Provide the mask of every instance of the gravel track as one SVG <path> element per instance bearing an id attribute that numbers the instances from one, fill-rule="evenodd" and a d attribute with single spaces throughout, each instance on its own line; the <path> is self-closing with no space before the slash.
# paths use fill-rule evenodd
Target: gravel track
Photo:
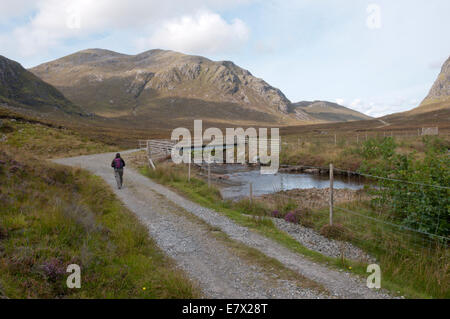
<path id="1" fill-rule="evenodd" d="M 53 160 L 57 163 L 84 168 L 103 178 L 111 187 L 119 198 L 130 210 L 134 212 L 147 227 L 150 234 L 161 248 L 195 281 L 200 285 L 206 298 L 361 298 L 391 298 L 387 293 L 368 289 L 362 279 L 350 273 L 334 270 L 310 260 L 265 237 L 235 223 L 225 216 L 215 211 L 201 206 L 152 181 L 127 166 L 124 175 L 124 187 L 120 190 L 116 189 L 114 175 L 110 166 L 115 153 L 108 153 Z M 186 211 L 213 227 L 221 230 L 231 239 L 256 249 L 268 256 L 276 259 L 290 269 L 324 286 L 329 295 L 299 286 L 298 282 L 278 279 L 274 276 L 269 276 L 259 267 L 235 255 L 227 245 L 217 240 L 205 226 L 186 215 Z M 130 153 L 137 150 L 129 150 L 121 154 Z"/>
<path id="2" fill-rule="evenodd" d="M 270 218 L 279 229 L 284 231 L 290 235 L 304 246 L 310 249 L 330 257 L 341 258 L 343 253 L 345 258 L 357 261 L 360 261 L 368 263 L 376 263 L 376 259 L 372 257 L 359 248 L 350 243 L 327 238 L 321 235 L 314 230 L 298 224 L 291 223 L 279 218 Z"/>

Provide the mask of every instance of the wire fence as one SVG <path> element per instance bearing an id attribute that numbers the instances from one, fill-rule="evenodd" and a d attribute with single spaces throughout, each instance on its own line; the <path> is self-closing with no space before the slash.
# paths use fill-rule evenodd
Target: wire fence
<path id="1" fill-rule="evenodd" d="M 268 198 L 277 215 L 282 217 L 288 215 L 297 214 L 295 220 L 304 226 L 315 228 L 319 231 L 333 224 L 334 237 L 350 241 L 371 251 L 381 251 L 409 256 L 420 254 L 429 254 L 438 251 L 448 264 L 448 251 L 450 240 L 448 234 L 450 223 L 449 217 L 450 201 L 450 187 L 441 185 L 435 185 L 366 174 L 337 168 L 313 167 L 322 173 L 328 173 L 330 177 L 330 187 L 319 192 L 322 196 L 308 195 L 309 190 L 284 190 L 263 197 Z M 363 177 L 360 190 L 338 189 L 333 189 L 334 173 Z M 401 188 L 406 197 L 393 199 L 392 188 L 396 190 Z M 414 203 L 424 203 L 416 207 L 424 207 L 426 211 L 414 211 Z M 403 209 L 392 205 L 403 205 L 407 211 L 403 214 L 397 213 Z M 298 170 L 298 166 L 291 166 L 294 170 Z M 249 197 L 250 201 L 259 199 Z M 309 166 L 302 168 L 314 168 Z"/>
<path id="2" fill-rule="evenodd" d="M 301 136 L 295 135 L 286 136 L 284 139 L 283 145 L 299 146 L 305 143 L 320 143 L 338 146 L 353 144 L 360 144 L 370 139 L 378 139 L 387 137 L 391 137 L 398 140 L 415 139 L 430 135 L 448 138 L 450 135 L 448 131 L 441 131 L 436 127 L 424 127 L 420 128 L 407 130 L 389 130 L 367 131 L 362 130 L 350 133 L 346 132 L 340 132 L 326 131 L 303 134 Z"/>

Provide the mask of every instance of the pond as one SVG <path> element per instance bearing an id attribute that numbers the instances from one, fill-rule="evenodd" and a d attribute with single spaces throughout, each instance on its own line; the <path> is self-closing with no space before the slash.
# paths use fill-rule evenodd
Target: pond
<path id="1" fill-rule="evenodd" d="M 253 195 L 256 196 L 273 193 L 284 190 L 316 188 L 329 188 L 329 176 L 300 173 L 278 173 L 274 175 L 264 175 L 260 174 L 260 170 L 245 170 L 236 168 L 226 169 L 227 184 L 219 188 L 224 199 L 234 199 L 249 196 L 249 184 L 252 183 Z M 349 177 L 335 176 L 334 183 L 334 188 L 339 189 L 346 188 L 354 190 L 362 189 L 365 185 L 356 177 Z"/>

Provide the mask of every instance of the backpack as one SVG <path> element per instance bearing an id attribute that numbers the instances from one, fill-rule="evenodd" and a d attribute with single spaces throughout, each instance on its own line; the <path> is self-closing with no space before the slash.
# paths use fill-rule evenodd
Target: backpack
<path id="1" fill-rule="evenodd" d="M 123 168 L 123 166 L 122 159 L 120 158 L 115 158 L 114 161 L 114 168 L 119 169 Z"/>

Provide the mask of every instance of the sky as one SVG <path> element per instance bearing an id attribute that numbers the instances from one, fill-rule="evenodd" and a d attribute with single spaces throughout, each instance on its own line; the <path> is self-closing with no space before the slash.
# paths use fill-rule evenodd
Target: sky
<path id="1" fill-rule="evenodd" d="M 379 116 L 415 108 L 427 94 L 438 74 L 443 63 L 450 56 L 450 0 L 296 0 L 202 0 L 125 0 L 0 0 L 0 54 L 17 61 L 27 68 L 88 48 L 101 48 L 128 54 L 135 54 L 152 49 L 168 49 L 207 57 L 213 60 L 230 60 L 281 90 L 293 102 L 308 100 L 325 100 L 336 102 L 372 116 Z"/>

